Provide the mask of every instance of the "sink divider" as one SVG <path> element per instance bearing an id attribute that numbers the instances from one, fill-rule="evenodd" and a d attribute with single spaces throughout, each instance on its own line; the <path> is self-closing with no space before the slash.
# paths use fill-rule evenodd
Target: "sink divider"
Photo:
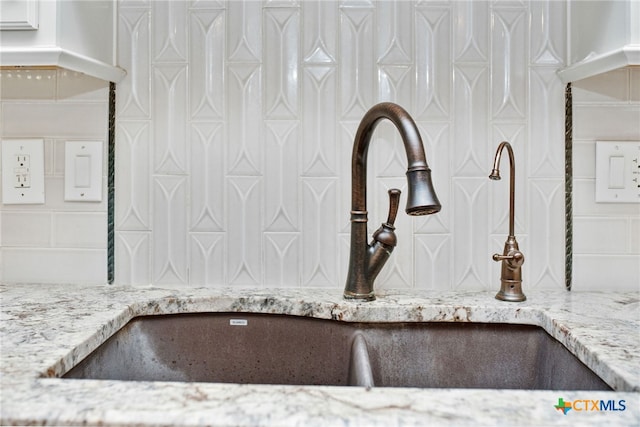
<path id="1" fill-rule="evenodd" d="M 354 386 L 371 387 L 375 386 L 366 340 L 362 333 L 358 332 L 354 334 L 354 335 L 351 347 L 351 353 L 349 371 L 349 385 Z"/>

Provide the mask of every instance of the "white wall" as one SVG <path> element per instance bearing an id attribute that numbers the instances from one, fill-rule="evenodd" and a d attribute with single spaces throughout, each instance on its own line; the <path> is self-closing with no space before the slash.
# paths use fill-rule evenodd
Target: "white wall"
<path id="1" fill-rule="evenodd" d="M 640 69 L 628 68 L 611 72 L 577 82 L 572 85 L 574 124 L 574 244 L 573 278 L 579 289 L 600 290 L 618 290 L 623 289 L 640 290 L 640 204 L 606 203 L 595 203 L 595 141 L 600 140 L 624 140 L 640 141 Z"/>
<path id="2" fill-rule="evenodd" d="M 487 178 L 498 142 L 507 138 L 515 146 L 518 168 L 517 233 L 527 258 L 524 271 L 526 287 L 563 287 L 564 274 L 563 171 L 564 87 L 554 73 L 565 63 L 565 4 L 558 2 L 379 2 L 358 0 L 338 2 L 277 1 L 259 2 L 123 2 L 119 11 L 120 63 L 130 74 L 118 89 L 118 137 L 116 225 L 117 282 L 139 285 L 343 286 L 348 258 L 351 146 L 357 123 L 372 104 L 389 100 L 403 105 L 419 123 L 443 210 L 438 216 L 413 220 L 402 214 L 397 221 L 399 243 L 377 286 L 443 289 L 497 289 L 500 267 L 490 259 L 493 252 L 501 250 L 507 233 L 508 182 L 494 183 Z M 370 148 L 369 219 L 373 231 L 386 216 L 386 190 L 393 186 L 405 187 L 405 155 L 396 134 L 386 125 Z"/>
<path id="3" fill-rule="evenodd" d="M 421 131 L 443 211 L 436 216 L 414 219 L 399 213 L 397 224 L 399 243 L 375 288 L 499 289 L 499 265 L 491 260 L 491 254 L 502 249 L 507 232 L 508 180 L 494 182 L 487 179 L 498 142 L 507 138 L 515 148 L 517 170 L 516 234 L 526 257 L 523 288 L 564 288 L 564 86 L 555 74 L 565 64 L 565 4 L 561 2 L 467 2 L 271 1 L 260 2 L 229 1 L 121 2 L 119 6 L 119 62 L 129 73 L 117 89 L 116 231 L 116 283 L 138 286 L 343 286 L 348 259 L 351 148 L 357 123 L 368 108 L 379 101 L 394 101 L 404 106 L 414 117 Z M 404 190 L 406 165 L 402 145 L 390 125 L 380 125 L 370 148 L 369 217 L 372 231 L 386 216 L 386 189 L 396 186 Z M 15 278 L 14 265 L 7 260 L 3 225 L 3 280 Z M 25 254 L 37 257 L 40 251 L 33 245 Z M 620 281 L 633 288 L 633 274 Z M 4 205 L 0 213 L 4 225 L 8 211 Z M 4 122 L 6 105 L 13 102 L 2 97 Z"/>
<path id="4" fill-rule="evenodd" d="M 105 283 L 107 279 L 107 208 L 106 197 L 102 203 L 73 203 L 64 201 L 64 145 L 67 140 L 100 140 L 104 142 L 106 155 L 108 118 L 108 83 L 73 72 L 40 69 L 36 70 L 0 70 L 0 139 L 29 138 L 43 138 L 45 157 L 45 205 L 0 205 L 0 280 L 4 282 L 62 283 Z M 106 176 L 106 157 L 104 172 Z"/>

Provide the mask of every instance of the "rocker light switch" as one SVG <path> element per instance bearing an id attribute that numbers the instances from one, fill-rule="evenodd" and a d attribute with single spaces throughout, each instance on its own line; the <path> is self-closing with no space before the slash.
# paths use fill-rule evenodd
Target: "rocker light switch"
<path id="1" fill-rule="evenodd" d="M 613 189 L 623 189 L 625 186 L 624 180 L 625 174 L 625 160 L 624 156 L 611 156 L 609 159 L 609 183 L 608 188 Z"/>
<path id="2" fill-rule="evenodd" d="M 93 201 L 98 202 L 102 201 L 102 166 L 103 160 L 102 149 L 103 145 L 102 141 L 66 141 L 65 148 L 65 201 Z"/>
<path id="3" fill-rule="evenodd" d="M 640 141 L 596 141 L 596 154 L 595 193 L 597 203 L 640 203 Z"/>
<path id="4" fill-rule="evenodd" d="M 77 155 L 74 160 L 75 162 L 75 179 L 74 186 L 78 188 L 89 188 L 91 184 L 91 156 L 87 155 Z"/>

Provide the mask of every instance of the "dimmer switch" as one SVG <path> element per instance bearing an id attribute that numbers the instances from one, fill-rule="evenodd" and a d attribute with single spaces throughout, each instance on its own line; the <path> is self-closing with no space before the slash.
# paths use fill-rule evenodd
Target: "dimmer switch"
<path id="1" fill-rule="evenodd" d="M 65 201 L 93 201 L 98 202 L 102 201 L 102 187 L 103 141 L 66 141 L 65 148 Z"/>

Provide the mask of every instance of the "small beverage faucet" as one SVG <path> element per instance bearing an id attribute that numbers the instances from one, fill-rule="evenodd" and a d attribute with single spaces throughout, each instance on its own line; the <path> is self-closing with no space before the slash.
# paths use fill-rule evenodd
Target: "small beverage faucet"
<path id="1" fill-rule="evenodd" d="M 400 189 L 389 189 L 390 206 L 387 221 L 374 233 L 371 244 L 367 244 L 366 168 L 368 148 L 374 129 L 381 120 L 386 119 L 390 120 L 398 130 L 403 141 L 408 163 L 407 177 L 408 185 L 408 198 L 405 212 L 410 215 L 427 215 L 439 212 L 441 207 L 432 184 L 431 172 L 427 164 L 423 144 L 415 123 L 408 113 L 401 107 L 392 103 L 380 103 L 371 108 L 364 116 L 356 133 L 352 155 L 352 189 L 351 234 L 349 270 L 343 298 L 367 301 L 374 300 L 373 282 L 392 252 L 397 242 L 394 224 L 400 199 Z"/>
<path id="2" fill-rule="evenodd" d="M 495 157 L 493 168 L 489 177 L 491 180 L 501 180 L 499 167 L 502 150 L 506 148 L 508 152 L 510 164 L 510 191 L 509 214 L 509 234 L 505 243 L 502 255 L 498 254 L 493 255 L 493 261 L 502 261 L 501 276 L 501 289 L 496 295 L 496 299 L 505 301 L 518 302 L 526 300 L 526 297 L 522 291 L 522 272 L 521 267 L 524 262 L 524 255 L 519 250 L 514 231 L 515 191 L 515 163 L 513 150 L 509 142 L 504 141 L 499 144 Z"/>

